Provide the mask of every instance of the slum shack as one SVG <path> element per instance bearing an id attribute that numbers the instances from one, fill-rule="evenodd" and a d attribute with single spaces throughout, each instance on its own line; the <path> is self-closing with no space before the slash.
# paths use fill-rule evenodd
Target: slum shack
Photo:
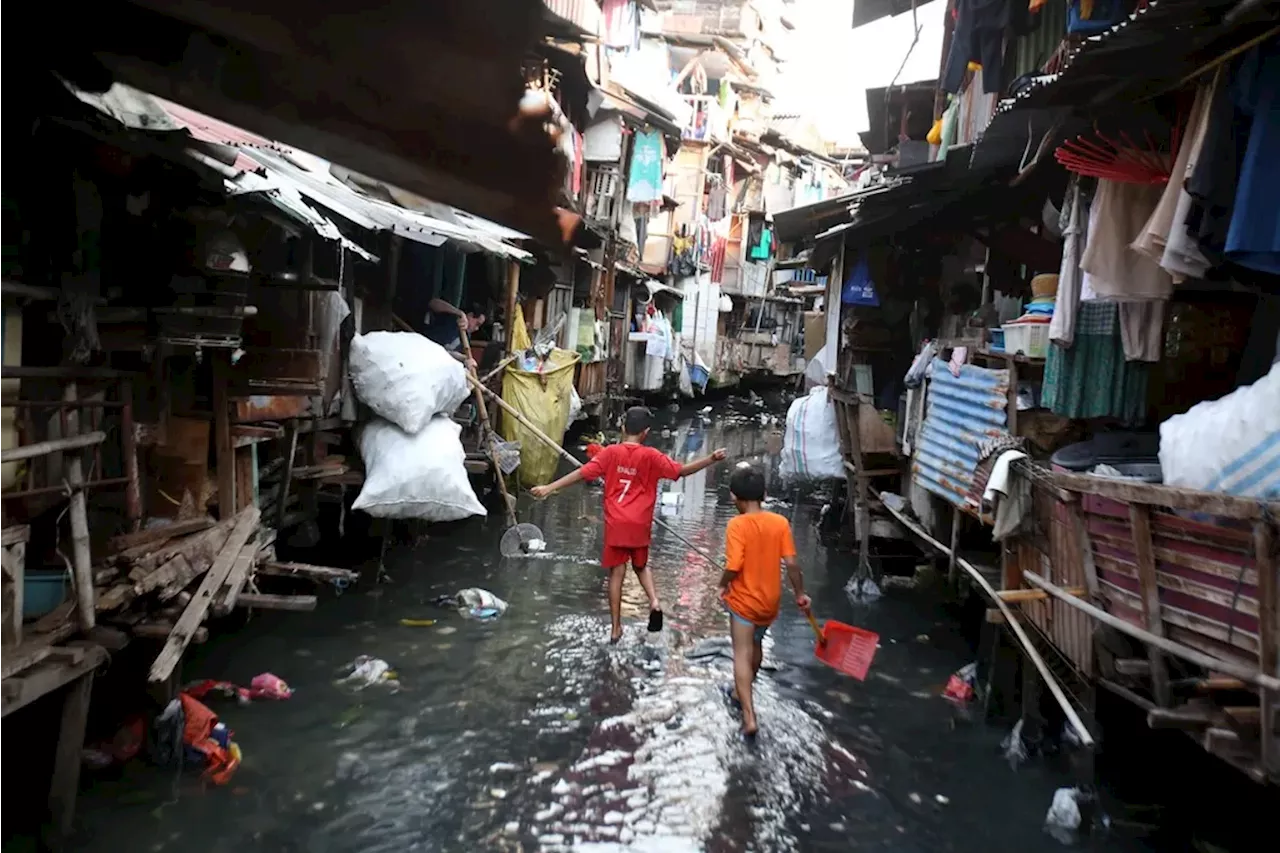
<path id="1" fill-rule="evenodd" d="M 1061 20 L 1049 7 L 1032 19 L 1011 68 L 973 70 L 960 55 L 939 82 L 934 126 L 915 128 L 842 198 L 776 215 L 779 238 L 814 271 L 830 271 L 826 341 L 837 346 L 824 372 L 833 398 L 882 412 L 893 422 L 901 466 L 882 467 L 852 444 L 847 458 L 856 505 L 892 517 L 927 550 L 941 555 L 953 585 L 979 593 L 990 635 L 1009 637 L 1025 656 L 1021 690 L 1001 671 L 998 654 L 980 660 L 972 694 L 1022 696 L 1023 735 L 1045 725 L 1038 699 L 1046 688 L 1078 742 L 1090 746 L 1097 738 L 1096 696 L 1103 689 L 1144 711 L 1150 728 L 1182 730 L 1206 751 L 1263 784 L 1278 779 L 1275 707 L 1280 680 L 1275 519 L 1280 511 L 1280 354 L 1280 244 L 1250 224 L 1275 221 L 1274 188 L 1254 164 L 1272 121 L 1247 112 L 1227 94 L 1280 62 L 1275 33 L 1238 11 L 1221 28 L 1200 16 L 1228 12 L 1234 4 L 1149 3 L 1134 11 L 1118 3 L 1106 21 Z M 1111 56 L 1144 56 L 1124 85 L 1096 98 Z"/>

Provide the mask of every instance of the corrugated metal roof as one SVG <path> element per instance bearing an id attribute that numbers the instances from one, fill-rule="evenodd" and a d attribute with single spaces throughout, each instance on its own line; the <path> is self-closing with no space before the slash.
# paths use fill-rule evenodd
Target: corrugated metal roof
<path id="1" fill-rule="evenodd" d="M 959 376 L 953 376 L 946 362 L 936 358 L 930 368 L 926 415 L 921 430 L 912 464 L 913 477 L 919 485 L 955 505 L 976 509 L 969 497 L 978 461 L 978 450 L 981 443 L 991 437 L 1007 433 L 1007 405 L 1010 376 L 1008 370 L 994 370 L 968 365 L 961 366 Z"/>

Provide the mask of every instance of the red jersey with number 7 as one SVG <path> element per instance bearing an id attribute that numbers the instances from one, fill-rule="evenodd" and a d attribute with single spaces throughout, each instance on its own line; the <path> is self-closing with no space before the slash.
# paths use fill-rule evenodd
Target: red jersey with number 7
<path id="1" fill-rule="evenodd" d="M 647 547 L 651 541 L 653 516 L 659 480 L 674 480 L 680 477 L 682 465 L 654 448 L 636 443 L 619 443 L 605 447 L 581 468 L 583 478 L 589 481 L 604 480 L 605 545 L 624 548 Z"/>

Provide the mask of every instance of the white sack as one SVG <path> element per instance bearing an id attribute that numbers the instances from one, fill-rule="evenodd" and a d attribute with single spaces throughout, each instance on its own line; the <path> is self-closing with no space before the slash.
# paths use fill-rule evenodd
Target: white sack
<path id="1" fill-rule="evenodd" d="M 829 401 L 827 386 L 817 386 L 806 395 L 793 401 L 787 414 L 780 470 L 785 478 L 813 479 L 844 478 L 845 474 L 834 405 Z"/>
<path id="2" fill-rule="evenodd" d="M 1252 385 L 1240 388 L 1217 400 L 1199 403 L 1184 414 L 1171 417 L 1160 426 L 1160 460 L 1164 484 L 1172 486 L 1225 493 L 1248 498 L 1280 498 L 1280 364 L 1275 364 L 1267 374 Z"/>
<path id="3" fill-rule="evenodd" d="M 441 346 L 418 333 L 377 331 L 353 337 L 350 349 L 350 374 L 356 395 L 377 414 L 409 433 L 418 433 L 436 414 L 452 414 L 470 392 L 464 367 Z"/>
<path id="4" fill-rule="evenodd" d="M 829 370 L 830 352 L 830 344 L 824 344 L 814 355 L 813 359 L 806 365 L 804 373 L 807 385 L 826 385 Z"/>
<path id="5" fill-rule="evenodd" d="M 359 438 L 360 451 L 366 468 L 365 483 L 353 506 L 379 518 L 413 518 L 434 522 L 459 520 L 474 515 L 486 516 L 486 511 L 474 493 L 464 466 L 465 454 L 459 438 L 461 427 L 447 416 L 439 416 L 431 419 L 421 431 L 412 435 L 389 422 L 378 418 L 364 427 Z"/>
<path id="6" fill-rule="evenodd" d="M 568 423 L 572 423 L 585 417 L 582 400 L 575 387 L 570 387 L 571 392 L 569 402 Z"/>

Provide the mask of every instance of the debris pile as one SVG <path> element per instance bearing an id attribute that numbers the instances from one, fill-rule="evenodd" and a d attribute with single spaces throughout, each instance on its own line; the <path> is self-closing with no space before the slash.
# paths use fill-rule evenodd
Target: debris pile
<path id="1" fill-rule="evenodd" d="M 260 524 L 260 511 L 252 506 L 218 523 L 208 518 L 185 520 L 116 537 L 108 543 L 108 557 L 94 572 L 98 621 L 139 637 L 166 641 L 151 670 L 151 682 L 167 680 L 188 644 L 208 638 L 204 624 L 210 616 L 224 616 L 236 608 L 311 610 L 317 605 L 315 595 L 271 595 L 258 593 L 258 576 L 288 576 L 343 587 L 357 579 L 355 571 L 277 561 L 274 547 L 275 531 Z M 74 605 L 67 604 L 65 618 L 70 618 Z"/>

